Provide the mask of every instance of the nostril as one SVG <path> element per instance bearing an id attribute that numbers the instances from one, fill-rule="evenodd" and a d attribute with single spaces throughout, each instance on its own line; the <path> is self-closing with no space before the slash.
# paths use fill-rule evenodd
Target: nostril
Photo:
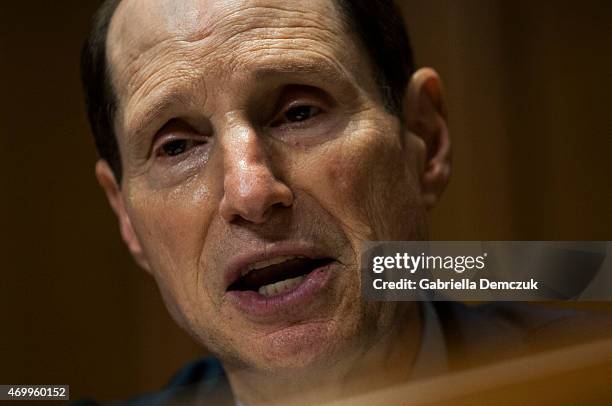
<path id="1" fill-rule="evenodd" d="M 227 182 L 224 195 L 220 204 L 220 212 L 226 221 L 231 222 L 239 217 L 249 222 L 259 224 L 265 222 L 271 213 L 276 209 L 290 207 L 293 203 L 294 198 L 291 190 L 286 184 L 271 176 L 257 176 L 250 179 L 244 179 L 240 182 L 231 184 Z M 250 182 L 243 181 L 250 180 Z"/>

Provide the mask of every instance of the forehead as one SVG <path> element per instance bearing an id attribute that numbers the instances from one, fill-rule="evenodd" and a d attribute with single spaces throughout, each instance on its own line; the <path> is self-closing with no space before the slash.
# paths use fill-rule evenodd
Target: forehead
<path id="1" fill-rule="evenodd" d="M 127 0 L 122 0 L 114 14 L 111 30 L 129 42 L 136 40 L 143 45 L 152 44 L 170 34 L 188 40 L 196 40 L 227 24 L 239 23 L 242 28 L 248 28 L 251 18 L 281 19 L 276 21 L 279 25 L 293 21 L 312 22 L 319 22 L 321 26 L 334 24 L 334 20 L 340 16 L 334 0 L 310 0 L 306 1 L 288 0 Z"/>
<path id="2" fill-rule="evenodd" d="M 322 57 L 331 57 L 329 49 L 347 53 L 347 47 L 341 42 L 347 40 L 349 35 L 334 1 L 326 0 L 293 1 L 263 0 L 228 0 L 224 1 L 204 0 L 122 0 L 113 17 L 108 35 L 107 56 L 114 75 L 132 77 L 139 69 L 160 57 L 167 58 L 173 52 L 179 50 L 181 55 L 174 55 L 176 60 L 189 59 L 190 55 L 201 60 L 246 51 L 257 46 L 271 50 L 283 40 L 285 49 L 300 48 L 305 51 L 323 46 L 327 47 Z M 118 85 L 125 84 L 114 81 Z"/>

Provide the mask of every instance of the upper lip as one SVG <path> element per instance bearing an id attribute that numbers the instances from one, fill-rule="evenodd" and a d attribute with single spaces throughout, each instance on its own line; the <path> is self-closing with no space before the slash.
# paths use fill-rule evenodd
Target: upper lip
<path id="1" fill-rule="evenodd" d="M 301 243 L 286 243 L 282 244 L 277 244 L 269 248 L 263 250 L 251 251 L 240 254 L 232 258 L 229 263 L 224 274 L 226 289 L 240 278 L 245 270 L 246 270 L 252 265 L 258 262 L 271 260 L 275 258 L 287 256 L 304 257 L 313 259 L 324 258 L 327 256 L 320 250 L 314 247 L 314 245 Z"/>

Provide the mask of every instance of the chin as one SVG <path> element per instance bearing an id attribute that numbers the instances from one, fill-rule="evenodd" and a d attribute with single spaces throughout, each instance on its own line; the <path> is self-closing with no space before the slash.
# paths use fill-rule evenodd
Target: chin
<path id="1" fill-rule="evenodd" d="M 247 345 L 249 349 L 243 365 L 247 368 L 274 375 L 294 376 L 328 367 L 338 361 L 349 346 L 346 334 L 341 334 L 336 323 L 329 321 L 319 321 L 299 324 L 283 328 L 267 334 L 255 337 Z"/>

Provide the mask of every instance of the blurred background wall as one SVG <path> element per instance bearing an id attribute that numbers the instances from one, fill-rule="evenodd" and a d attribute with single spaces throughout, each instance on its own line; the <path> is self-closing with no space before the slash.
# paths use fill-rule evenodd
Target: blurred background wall
<path id="1" fill-rule="evenodd" d="M 0 6 L 0 82 L 2 86 L 0 132 L 0 245 L 2 253 L 0 291 L 0 383 L 70 384 L 72 397 L 92 396 L 102 400 L 125 397 L 161 386 L 182 363 L 204 352 L 170 321 L 152 280 L 134 265 L 120 241 L 115 220 L 92 174 L 96 156 L 83 111 L 77 59 L 96 2 L 82 0 L 40 1 L 4 2 Z M 589 239 L 612 240 L 612 197 L 610 159 L 612 151 L 611 77 L 612 3 L 607 1 L 402 0 L 419 65 L 435 66 L 445 80 L 450 124 L 455 149 L 453 178 L 443 202 L 432 214 L 432 239 L 525 239 Z"/>

